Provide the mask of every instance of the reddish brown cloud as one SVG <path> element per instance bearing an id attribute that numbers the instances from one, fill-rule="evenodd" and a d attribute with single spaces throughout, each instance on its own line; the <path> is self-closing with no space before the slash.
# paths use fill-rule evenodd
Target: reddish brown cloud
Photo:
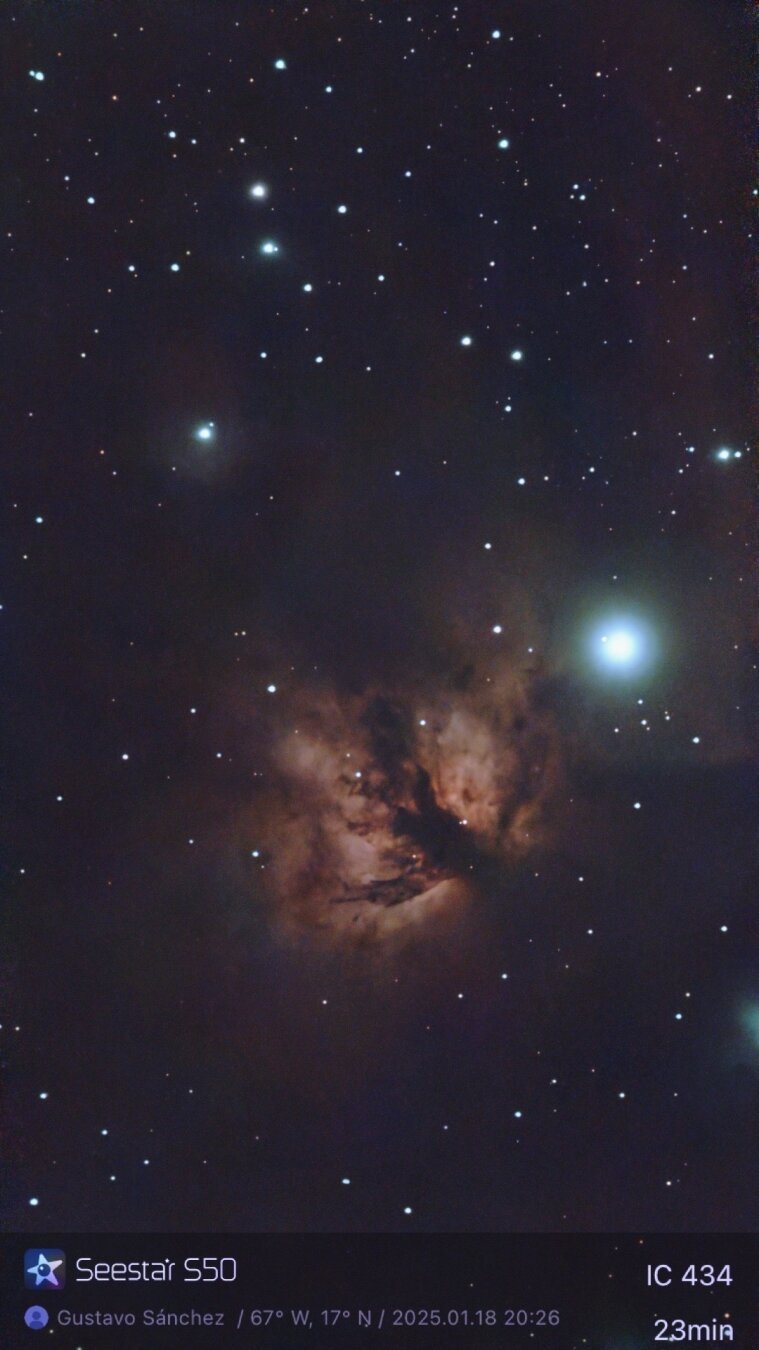
<path id="1" fill-rule="evenodd" d="M 277 924 L 290 931 L 311 930 L 332 938 L 371 943 L 459 913 L 485 884 L 507 874 L 509 865 L 542 840 L 545 804 L 559 778 L 559 743 L 550 715 L 535 708 L 533 672 L 511 668 L 505 659 L 481 675 L 470 668 L 457 681 L 428 683 L 424 689 L 404 687 L 347 695 L 326 687 L 299 693 L 288 707 L 290 724 L 272 737 L 267 790 L 251 813 L 255 837 L 261 840 L 262 874 Z"/>

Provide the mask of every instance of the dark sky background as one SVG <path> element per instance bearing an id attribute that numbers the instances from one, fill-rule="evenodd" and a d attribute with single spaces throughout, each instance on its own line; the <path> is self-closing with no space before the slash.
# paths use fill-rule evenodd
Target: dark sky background
<path id="1" fill-rule="evenodd" d="M 752 633 L 755 578 L 749 336 L 749 10 L 724 0 L 467 3 L 84 3 L 6 4 L 2 18 L 3 498 L 1 627 L 4 668 L 7 964 L 1 990 L 8 1172 L 3 1221 L 18 1229 L 441 1230 L 743 1229 L 755 1223 L 759 997 L 751 907 L 755 808 Z M 630 660 L 608 661 L 602 628 L 631 641 Z"/>

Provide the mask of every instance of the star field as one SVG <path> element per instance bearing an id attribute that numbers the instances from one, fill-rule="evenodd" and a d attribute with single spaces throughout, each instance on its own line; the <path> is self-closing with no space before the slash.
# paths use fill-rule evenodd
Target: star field
<path id="1" fill-rule="evenodd" d="M 192 6 L 7 7 L 0 23 L 11 110 L 3 126 L 6 395 L 1 616 L 9 732 L 2 1052 L 11 1150 L 3 1218 L 12 1228 L 296 1231 L 726 1229 L 749 1228 L 759 1045 L 750 886 L 756 746 L 749 311 L 748 22 L 728 0 L 666 0 L 641 6 L 334 3 L 266 8 L 219 0 Z"/>

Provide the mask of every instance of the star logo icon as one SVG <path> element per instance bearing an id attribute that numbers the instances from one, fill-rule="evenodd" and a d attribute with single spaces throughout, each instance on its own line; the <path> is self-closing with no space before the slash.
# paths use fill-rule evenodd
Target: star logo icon
<path id="1" fill-rule="evenodd" d="M 25 1268 L 25 1284 L 27 1288 L 40 1289 L 62 1289 L 65 1284 L 65 1256 L 62 1250 L 41 1250 L 37 1248 L 26 1251 L 24 1264 Z"/>

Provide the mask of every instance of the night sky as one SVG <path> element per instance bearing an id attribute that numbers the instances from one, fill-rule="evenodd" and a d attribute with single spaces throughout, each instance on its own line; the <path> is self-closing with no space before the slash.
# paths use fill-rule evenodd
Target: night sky
<path id="1" fill-rule="evenodd" d="M 6 732 L 2 1055 L 7 1087 L 5 1224 L 15 1229 L 337 1231 L 744 1229 L 755 1223 L 759 993 L 752 922 L 755 798 L 752 637 L 755 582 L 749 320 L 749 8 L 722 0 L 519 0 L 507 3 L 234 2 L 33 4 L 4 5 L 0 59 L 9 106 L 2 121 L 3 550 L 0 623 Z"/>

